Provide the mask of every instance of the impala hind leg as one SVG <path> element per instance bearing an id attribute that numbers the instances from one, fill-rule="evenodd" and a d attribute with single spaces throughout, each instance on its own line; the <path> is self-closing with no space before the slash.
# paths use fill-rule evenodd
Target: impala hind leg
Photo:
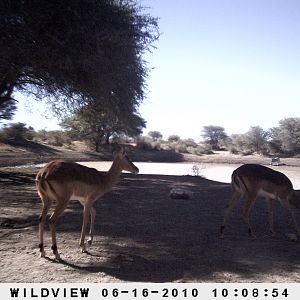
<path id="1" fill-rule="evenodd" d="M 274 202 L 273 199 L 267 198 L 266 198 L 268 206 L 269 221 L 270 231 L 272 236 L 275 236 L 274 225 L 274 213 L 273 206 Z"/>
<path id="2" fill-rule="evenodd" d="M 93 241 L 94 231 L 94 225 L 95 221 L 96 211 L 94 207 L 91 207 L 90 214 L 91 217 L 90 230 L 89 234 L 90 236 L 88 240 L 88 244 L 91 245 Z"/>
<path id="3" fill-rule="evenodd" d="M 51 232 L 52 238 L 52 246 L 51 248 L 56 259 L 59 260 L 60 258 L 57 247 L 56 234 L 56 226 L 58 218 L 59 218 L 67 206 L 68 201 L 64 202 L 65 201 L 60 201 L 62 202 L 57 202 L 57 205 L 49 220 L 49 224 Z"/>
<path id="4" fill-rule="evenodd" d="M 280 201 L 283 206 L 288 212 L 292 218 L 295 230 L 297 231 L 299 237 L 300 235 L 300 231 L 297 220 L 291 207 L 288 199 L 284 201 L 280 200 L 282 201 Z"/>
<path id="5" fill-rule="evenodd" d="M 243 214 L 245 221 L 248 226 L 248 233 L 252 238 L 256 238 L 256 237 L 253 231 L 252 227 L 250 223 L 250 212 L 253 205 L 256 199 L 256 195 L 248 195 L 247 198 L 246 202 L 243 208 Z"/>
<path id="6" fill-rule="evenodd" d="M 39 218 L 39 243 L 40 255 L 41 257 L 45 257 L 44 244 L 44 237 L 43 239 L 44 231 L 44 227 L 48 211 L 51 206 L 52 202 L 50 199 L 45 197 L 46 198 L 41 198 L 42 200 L 43 205 L 41 214 Z"/>
<path id="7" fill-rule="evenodd" d="M 241 199 L 242 195 L 240 192 L 236 191 L 234 191 L 225 211 L 223 222 L 220 229 L 221 236 L 219 237 L 223 238 L 224 236 L 224 231 L 226 223 L 232 211 L 235 207 L 240 199 Z"/>

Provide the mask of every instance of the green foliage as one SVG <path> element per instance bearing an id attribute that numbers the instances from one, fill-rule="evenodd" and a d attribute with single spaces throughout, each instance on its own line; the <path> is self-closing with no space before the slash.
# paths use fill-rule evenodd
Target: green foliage
<path id="1" fill-rule="evenodd" d="M 98 152 L 100 144 L 104 143 L 108 144 L 111 137 L 115 137 L 123 135 L 134 137 L 140 135 L 145 125 L 145 121 L 137 113 L 133 113 L 126 116 L 125 114 L 121 115 L 120 117 L 106 110 L 90 105 L 77 111 L 77 113 L 70 117 L 64 119 L 60 125 L 64 128 L 72 139 L 82 139 L 89 142 Z"/>
<path id="2" fill-rule="evenodd" d="M 263 154 L 267 153 L 268 147 L 268 140 L 269 134 L 260 127 L 258 126 L 253 126 L 255 127 L 250 127 L 250 129 L 244 134 L 236 134 L 231 136 L 231 140 L 229 143 L 228 142 L 231 153 L 236 154 L 241 153 L 244 155 L 249 155 L 255 153 Z"/>
<path id="3" fill-rule="evenodd" d="M 279 149 L 283 152 L 289 154 L 300 154 L 300 118 L 287 118 L 279 121 L 279 126 L 271 129 L 270 131 L 270 135 L 272 139 L 272 144 L 275 149 Z"/>
<path id="4" fill-rule="evenodd" d="M 268 141 L 268 132 L 264 131 L 261 127 L 257 126 L 252 126 L 254 127 L 250 127 L 249 131 L 245 134 L 246 143 L 247 143 L 249 151 L 253 153 L 253 152 L 260 153 L 264 153 L 266 149 Z"/>
<path id="5" fill-rule="evenodd" d="M 246 155 L 253 154 L 253 150 L 249 148 L 249 142 L 247 138 L 246 134 L 235 134 L 231 136 L 231 141 L 229 145 L 230 151 L 232 154 L 236 154 L 240 153 L 244 155 Z"/>
<path id="6" fill-rule="evenodd" d="M 213 153 L 212 149 L 210 145 L 204 143 L 202 144 L 198 144 L 194 142 L 191 142 L 194 140 L 190 139 L 186 139 L 188 140 L 180 140 L 176 142 L 168 142 L 163 147 L 162 145 L 163 148 L 168 150 L 172 150 L 179 153 L 184 153 L 198 155 L 207 154 L 211 154 Z"/>
<path id="7" fill-rule="evenodd" d="M 154 42 L 159 36 L 158 31 L 157 20 L 144 12 L 138 3 L 134 0 L 119 1 L 115 0 L 92 1 L 88 0 L 15 0 L 13 1 L 0 1 L 0 105 L 13 101 L 13 91 L 28 93 L 42 100 L 46 97 L 57 113 L 61 114 L 65 111 L 72 111 L 91 103 L 96 103 L 119 116 L 121 112 L 134 112 L 144 97 L 145 81 L 149 70 L 146 63 L 142 57 L 143 53 L 150 50 Z"/>
<path id="8" fill-rule="evenodd" d="M 13 116 L 16 109 L 16 101 L 13 99 L 9 100 L 11 101 L 5 101 L 1 102 L 0 100 L 0 121 L 3 120 L 11 120 Z"/>
<path id="9" fill-rule="evenodd" d="M 204 143 L 198 144 L 192 138 L 182 140 L 178 135 L 170 135 L 166 141 L 162 139 L 162 134 L 158 131 L 150 131 L 146 137 L 139 137 L 136 145 L 138 149 L 145 150 L 160 150 L 171 151 L 179 153 L 192 154 L 196 155 L 209 154 L 213 153 L 212 149 L 210 145 Z"/>

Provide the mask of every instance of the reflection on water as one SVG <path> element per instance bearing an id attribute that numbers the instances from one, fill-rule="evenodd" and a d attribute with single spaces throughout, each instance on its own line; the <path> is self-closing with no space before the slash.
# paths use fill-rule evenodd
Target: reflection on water
<path id="1" fill-rule="evenodd" d="M 234 170 L 241 165 L 235 164 L 227 164 L 197 163 L 145 163 L 134 163 L 139 169 L 141 174 L 173 175 L 189 175 L 193 176 L 197 174 L 208 179 L 220 182 L 230 183 L 231 179 L 231 175 Z M 293 184 L 295 189 L 300 189 L 300 169 L 297 167 L 293 167 L 282 166 L 278 167 L 273 167 L 274 170 L 277 170 L 285 174 L 289 177 Z M 81 162 L 80 164 L 90 167 L 93 167 L 101 171 L 107 171 L 112 163 L 110 162 Z"/>

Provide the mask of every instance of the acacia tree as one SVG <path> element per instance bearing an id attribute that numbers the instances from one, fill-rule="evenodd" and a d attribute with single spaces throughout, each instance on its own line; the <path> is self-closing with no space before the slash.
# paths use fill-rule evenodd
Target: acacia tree
<path id="1" fill-rule="evenodd" d="M 168 142 L 172 142 L 170 143 L 175 142 L 179 142 L 180 140 L 180 136 L 178 135 L 170 135 L 168 138 Z"/>
<path id="2" fill-rule="evenodd" d="M 130 112 L 137 108 L 144 97 L 145 82 L 148 72 L 146 62 L 141 58 L 144 52 L 150 50 L 154 42 L 158 37 L 157 19 L 143 13 L 142 9 L 135 0 L 34 0 L 16 0 L 12 1 L 0 0 L 0 109 L 6 103 L 12 103 L 15 91 L 29 93 L 39 99 L 47 99 L 58 114 L 64 111 L 74 111 L 87 104 L 94 102 L 118 114 L 125 111 Z"/>
<path id="3" fill-rule="evenodd" d="M 162 139 L 163 135 L 158 131 L 150 131 L 149 133 L 148 131 L 148 135 L 153 141 L 157 141 L 161 139 Z"/>
<path id="4" fill-rule="evenodd" d="M 221 147 L 221 142 L 225 141 L 227 138 L 228 137 L 226 133 L 225 134 L 225 129 L 222 127 L 220 126 L 211 125 L 207 126 L 204 126 L 203 128 L 203 132 L 202 137 L 204 138 L 205 142 L 211 146 L 213 150 L 219 150 Z"/>
<path id="5" fill-rule="evenodd" d="M 126 116 L 123 114 L 120 118 L 116 115 L 110 112 L 100 108 L 96 108 L 90 105 L 88 105 L 77 111 L 77 113 L 70 117 L 65 118 L 60 125 L 64 128 L 69 136 L 74 139 L 82 139 L 87 141 L 94 147 L 95 151 L 99 151 L 100 145 L 104 143 L 109 144 L 111 136 L 124 134 L 127 136 L 134 137 L 141 134 L 146 123 L 144 119 L 140 117 L 137 113 L 131 113 Z"/>

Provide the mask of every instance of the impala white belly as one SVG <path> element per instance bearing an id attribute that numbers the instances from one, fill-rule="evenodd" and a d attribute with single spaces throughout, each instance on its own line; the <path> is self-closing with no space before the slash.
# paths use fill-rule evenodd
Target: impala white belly
<path id="1" fill-rule="evenodd" d="M 72 197 L 71 195 L 70 200 L 77 200 L 81 203 L 84 204 L 86 200 L 86 197 L 80 196 L 75 195 L 77 194 L 72 194 Z"/>
<path id="2" fill-rule="evenodd" d="M 272 193 L 268 192 L 261 188 L 258 192 L 258 196 L 269 198 L 274 199 L 278 198 L 277 197 L 276 193 Z"/>

